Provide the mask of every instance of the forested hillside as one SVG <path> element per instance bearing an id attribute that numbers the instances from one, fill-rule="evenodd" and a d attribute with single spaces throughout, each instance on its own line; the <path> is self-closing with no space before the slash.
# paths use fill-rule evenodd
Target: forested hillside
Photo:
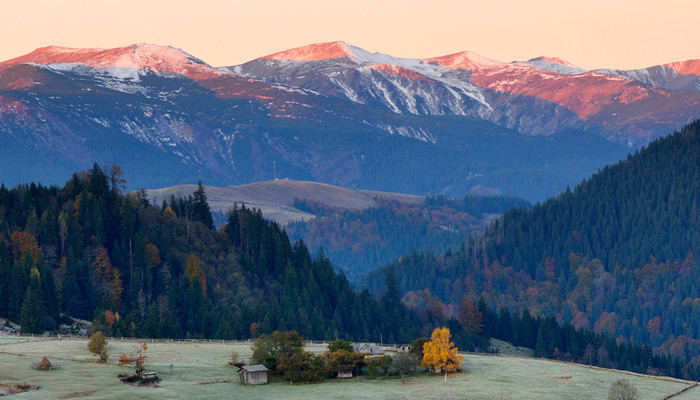
<path id="1" fill-rule="evenodd" d="M 290 242 L 286 233 L 275 223 L 263 219 L 260 211 L 238 206 L 229 211 L 227 224 L 216 232 L 204 188 L 200 185 L 194 194 L 185 198 L 172 197 L 158 206 L 151 205 L 142 192 L 123 194 L 125 182 L 117 165 L 105 171 L 95 164 L 91 170 L 74 175 L 63 188 L 24 184 L 10 190 L 0 186 L 0 315 L 19 322 L 24 332 L 37 333 L 54 330 L 74 317 L 92 320 L 92 328 L 113 336 L 234 338 L 243 339 L 278 330 L 296 330 L 306 338 L 321 339 L 346 338 L 358 341 L 406 343 L 429 333 L 436 326 L 449 326 L 462 348 L 485 350 L 490 336 L 534 347 L 538 356 L 593 363 L 625 369 L 695 378 L 698 370 L 677 358 L 651 355 L 649 348 L 632 343 L 620 344 L 611 338 L 570 324 L 560 325 L 552 318 L 533 318 L 527 312 L 512 314 L 502 307 L 497 314 L 489 302 L 502 300 L 494 295 L 477 306 L 468 300 L 473 291 L 451 291 L 461 306 L 449 308 L 428 291 L 408 293 L 401 302 L 399 287 L 407 287 L 405 269 L 400 276 L 390 268 L 371 285 L 384 287 L 382 297 L 352 290 L 343 272 L 337 273 L 322 251 L 312 258 L 304 241 Z M 453 201 L 440 198 L 428 200 L 438 205 Z M 452 205 L 469 209 L 468 201 Z M 443 258 L 454 260 L 465 252 Z M 396 264 L 403 269 L 405 260 Z"/>
<path id="2" fill-rule="evenodd" d="M 368 294 L 352 291 L 344 275 L 335 273 L 329 259 L 320 253 L 312 259 L 303 241 L 292 244 L 276 223 L 263 220 L 261 213 L 241 207 L 231 211 L 226 229 L 213 231 L 210 210 L 202 187 L 189 198 L 172 199 L 162 208 L 151 206 L 141 194 L 124 194 L 120 168 L 114 166 L 106 172 L 95 164 L 91 170 L 73 176 L 63 188 L 37 185 L 22 185 L 10 190 L 0 186 L 0 315 L 20 322 L 24 331 L 37 333 L 54 329 L 69 316 L 93 320 L 108 334 L 130 336 L 167 337 L 247 338 L 278 330 L 296 330 L 309 339 L 343 337 L 355 340 L 369 340 L 408 341 L 418 335 L 418 327 L 395 296 L 377 300 Z"/>
<path id="3" fill-rule="evenodd" d="M 439 253 L 458 247 L 468 234 L 482 232 L 491 219 L 514 206 L 524 207 L 530 204 L 521 199 L 504 196 L 483 196 L 469 195 L 460 200 L 443 197 L 427 197 L 423 204 L 412 204 L 379 198 L 376 206 L 363 209 L 349 209 L 329 207 L 309 200 L 296 200 L 293 207 L 317 216 L 314 220 L 291 223 L 284 228 L 293 240 L 303 239 L 312 252 L 322 248 L 333 261 L 335 266 L 344 269 L 351 278 L 390 262 L 415 250 L 422 251 L 430 250 Z"/>
<path id="4" fill-rule="evenodd" d="M 584 327 L 619 338 L 649 343 L 655 349 L 698 361 L 700 353 L 700 270 L 694 255 L 700 251 L 700 122 L 696 122 L 671 136 L 658 140 L 618 164 L 607 167 L 575 188 L 530 210 L 512 209 L 488 227 L 483 240 L 469 239 L 459 251 L 438 256 L 428 253 L 415 253 L 393 263 L 402 292 L 427 290 L 447 303 L 456 303 L 464 296 L 475 298 L 483 294 L 489 304 L 529 310 L 537 315 L 552 315 L 577 327 Z M 376 279 L 385 272 L 379 270 L 369 275 L 364 285 L 381 292 Z"/>

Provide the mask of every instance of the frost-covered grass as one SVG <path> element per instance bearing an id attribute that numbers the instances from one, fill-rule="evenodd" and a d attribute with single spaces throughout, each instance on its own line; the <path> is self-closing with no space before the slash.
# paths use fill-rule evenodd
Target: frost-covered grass
<path id="1" fill-rule="evenodd" d="M 638 389 L 642 399 L 658 399 L 686 387 L 686 383 L 632 375 L 543 360 L 474 355 L 466 355 L 464 366 L 466 373 L 449 376 L 446 385 L 441 376 L 426 374 L 409 378 L 405 384 L 398 379 L 378 380 L 354 378 L 342 381 L 332 380 L 317 384 L 291 384 L 275 377 L 270 384 L 258 386 L 243 386 L 238 384 L 236 369 L 227 364 L 232 350 L 238 351 L 240 358 L 247 359 L 251 356 L 250 346 L 243 344 L 198 344 L 156 343 L 148 345 L 146 371 L 155 371 L 161 379 L 158 388 L 141 388 L 124 385 L 115 377 L 121 373 L 133 373 L 133 368 L 116 365 L 119 354 L 136 349 L 135 342 L 110 341 L 107 349 L 111 357 L 107 364 L 99 364 L 87 350 L 87 340 L 42 341 L 22 343 L 0 337 L 0 383 L 13 384 L 26 382 L 40 385 L 41 390 L 14 395 L 19 399 L 48 398 L 56 399 L 81 397 L 98 399 L 151 398 L 204 399 L 219 398 L 272 399 L 495 399 L 605 399 L 610 384 L 621 377 L 629 379 Z M 29 364 L 39 361 L 44 354 L 55 364 L 59 364 L 61 368 L 50 372 L 33 370 Z M 678 398 L 683 399 L 697 398 L 700 391 L 693 389 Z M 230 383 L 198 384 L 202 382 L 229 379 Z M 322 352 L 324 348 L 314 347 L 308 350 Z"/>

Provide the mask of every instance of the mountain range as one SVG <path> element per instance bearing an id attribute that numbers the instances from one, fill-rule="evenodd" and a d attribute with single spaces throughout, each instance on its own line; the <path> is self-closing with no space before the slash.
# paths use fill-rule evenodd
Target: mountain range
<path id="1" fill-rule="evenodd" d="M 469 52 L 418 60 L 371 53 L 342 42 L 316 44 L 269 55 L 238 66 L 216 68 L 178 49 L 144 43 L 113 49 L 75 49 L 52 46 L 0 63 L 0 134 L 4 145 L 0 153 L 0 180 L 8 185 L 31 181 L 57 183 L 72 171 L 89 168 L 94 161 L 104 165 L 119 164 L 130 179 L 129 188 L 155 188 L 201 180 L 210 185 L 245 184 L 279 177 L 322 182 L 346 187 L 418 194 L 444 194 L 462 197 L 465 193 L 518 195 L 531 201 L 543 200 L 588 177 L 592 172 L 625 156 L 631 150 L 673 130 L 700 114 L 698 61 L 686 61 L 634 71 L 585 71 L 559 59 L 542 57 L 524 62 L 503 63 Z"/>
<path id="2" fill-rule="evenodd" d="M 678 122 L 687 123 L 697 114 L 700 96 L 700 61 L 692 60 L 632 71 L 606 70 L 587 71 L 557 57 L 538 57 L 528 61 L 504 63 L 469 51 L 420 60 L 399 58 L 367 51 L 341 42 L 312 45 L 273 54 L 227 69 L 240 75 L 312 90 L 364 104 L 372 104 L 399 113 L 423 115 L 463 115 L 484 119 L 525 134 L 553 134 L 567 128 L 598 129 L 607 137 L 630 145 L 645 144 L 651 139 L 679 127 Z"/>

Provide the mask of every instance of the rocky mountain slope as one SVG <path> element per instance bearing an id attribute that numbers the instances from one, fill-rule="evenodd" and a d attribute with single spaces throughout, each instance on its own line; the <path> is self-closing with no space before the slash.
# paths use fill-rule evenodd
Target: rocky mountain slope
<path id="1" fill-rule="evenodd" d="M 342 42 L 316 44 L 269 55 L 229 69 L 241 75 L 313 90 L 330 95 L 349 99 L 354 102 L 382 107 L 393 112 L 423 115 L 466 115 L 484 119 L 525 134 L 553 134 L 567 128 L 597 129 L 610 139 L 633 146 L 646 143 L 651 139 L 663 135 L 696 117 L 700 108 L 699 80 L 700 71 L 697 60 L 634 71 L 587 71 L 555 57 L 540 57 L 524 62 L 502 62 L 468 51 L 426 59 L 406 59 L 370 52 Z"/>
<path id="2" fill-rule="evenodd" d="M 423 60 L 409 60 L 368 52 L 341 42 L 318 44 L 275 54 L 235 67 L 218 69 L 180 50 L 165 46 L 138 44 L 112 49 L 75 49 L 50 46 L 0 64 L 0 180 L 9 186 L 30 181 L 58 184 L 72 171 L 89 168 L 95 161 L 102 165 L 119 164 L 130 179 L 129 189 L 193 183 L 200 179 L 210 185 L 246 184 L 278 177 L 327 183 L 346 187 L 418 194 L 444 194 L 460 197 L 467 193 L 499 193 L 518 196 L 534 201 L 544 199 L 624 156 L 633 147 L 670 131 L 700 113 L 699 91 L 670 91 L 612 73 L 586 72 L 558 59 L 542 58 L 522 63 L 501 63 L 469 52 Z M 686 67 L 677 69 L 687 76 L 694 71 Z"/>

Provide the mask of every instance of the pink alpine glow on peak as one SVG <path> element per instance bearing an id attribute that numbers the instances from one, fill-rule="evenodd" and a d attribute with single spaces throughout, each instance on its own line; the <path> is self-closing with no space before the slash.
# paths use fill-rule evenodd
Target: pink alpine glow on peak
<path id="1" fill-rule="evenodd" d="M 463 69 L 472 71 L 486 69 L 498 68 L 502 67 L 505 63 L 478 54 L 470 51 L 466 51 L 453 54 L 437 57 L 425 59 L 423 61 L 439 65 L 448 69 Z"/>
<path id="2" fill-rule="evenodd" d="M 403 67 L 395 65 L 387 64 L 376 64 L 368 67 L 376 71 L 380 71 L 387 74 L 394 75 L 404 78 L 415 80 L 420 80 L 429 82 L 433 82 L 433 80 L 425 76 L 410 69 Z"/>
<path id="3" fill-rule="evenodd" d="M 679 62 L 675 62 L 664 65 L 675 70 L 680 74 L 685 75 L 693 75 L 700 76 L 700 60 L 696 59 L 694 60 L 690 60 Z"/>
<path id="4" fill-rule="evenodd" d="M 356 57 L 356 54 L 351 51 L 347 44 L 341 41 L 330 42 L 318 43 L 300 47 L 272 54 L 262 57 L 262 59 L 282 60 L 305 61 L 318 61 L 349 57 Z"/>
<path id="5" fill-rule="evenodd" d="M 169 46 L 162 46 L 151 44 L 135 44 L 128 46 L 110 49 L 90 48 L 71 48 L 56 46 L 43 47 L 25 55 L 2 63 L 3 67 L 24 63 L 30 63 L 46 65 L 51 64 L 77 64 L 97 68 L 126 68 L 164 73 L 179 74 L 187 76 L 193 79 L 204 79 L 222 74 L 216 69 L 180 50 Z"/>

